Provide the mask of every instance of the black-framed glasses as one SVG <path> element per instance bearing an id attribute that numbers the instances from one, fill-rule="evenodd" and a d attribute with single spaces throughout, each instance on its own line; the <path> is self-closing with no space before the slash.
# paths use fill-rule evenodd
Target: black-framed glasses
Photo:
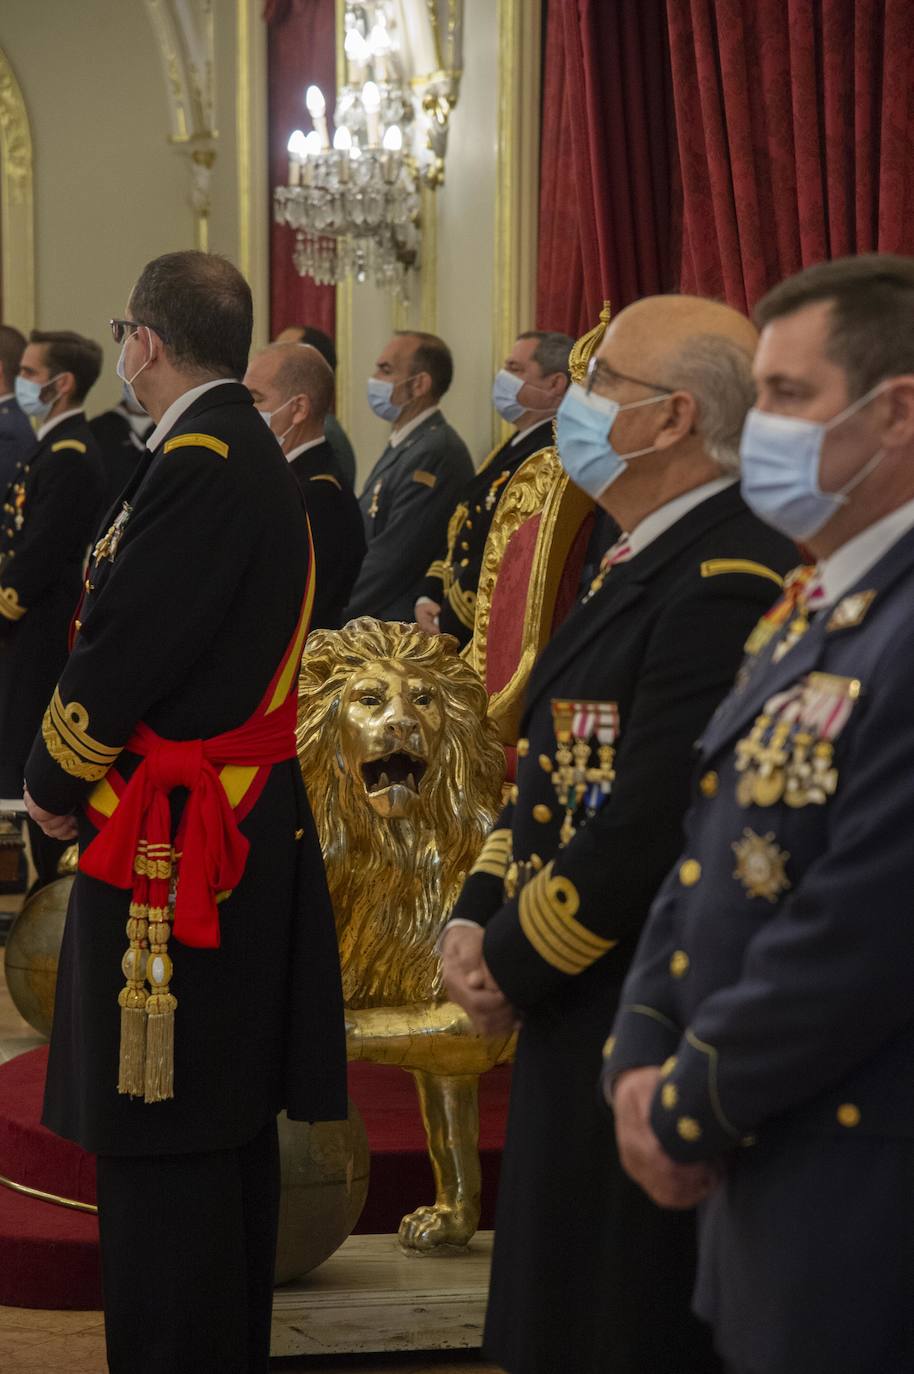
<path id="1" fill-rule="evenodd" d="M 626 381 L 646 388 L 650 390 L 662 392 L 666 394 L 673 394 L 673 389 L 663 384 L 645 380 L 621 372 L 611 367 L 601 359 L 594 357 L 589 360 L 586 375 L 586 391 L 589 396 L 596 381 L 609 385 L 619 381 Z"/>
<path id="2" fill-rule="evenodd" d="M 121 344 L 127 336 L 144 327 L 153 330 L 163 342 L 168 343 L 166 335 L 158 326 L 149 322 L 137 320 L 110 319 L 109 323 L 115 343 Z"/>

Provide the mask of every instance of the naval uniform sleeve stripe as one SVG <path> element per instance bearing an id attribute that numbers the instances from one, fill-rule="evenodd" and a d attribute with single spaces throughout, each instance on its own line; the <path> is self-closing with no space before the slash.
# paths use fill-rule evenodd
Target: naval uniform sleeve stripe
<path id="1" fill-rule="evenodd" d="M 765 578 L 773 582 L 781 589 L 784 585 L 784 580 L 778 573 L 764 565 L 751 560 L 722 558 L 707 560 L 701 563 L 701 577 L 706 578 L 726 574 L 738 573 Z"/>
<path id="2" fill-rule="evenodd" d="M 585 940 L 568 923 L 566 919 L 550 905 L 547 894 L 534 883 L 530 884 L 530 900 L 541 927 L 547 931 L 555 944 L 562 949 L 568 959 L 577 962 L 580 971 L 592 964 L 610 948 L 613 942 L 600 940 L 596 936 Z M 585 930 L 574 921 L 579 930 Z"/>
<path id="3" fill-rule="evenodd" d="M 473 630 L 475 622 L 475 614 L 476 596 L 474 592 L 464 592 L 455 580 L 447 589 L 447 599 L 455 615 L 466 628 Z"/>
<path id="4" fill-rule="evenodd" d="M 487 838 L 470 873 L 482 872 L 497 878 L 504 878 L 510 860 L 511 848 L 511 832 L 508 828 L 492 831 Z"/>
<path id="5" fill-rule="evenodd" d="M 677 1036 L 681 1035 L 681 1027 L 677 1026 L 672 1020 L 653 1008 L 642 1004 L 628 1004 L 624 1009 L 624 1011 L 643 1015 L 655 1021 L 674 1032 Z"/>
<path id="6" fill-rule="evenodd" d="M 174 450 L 185 447 L 201 447 L 209 449 L 226 460 L 229 454 L 229 445 L 223 441 L 206 434 L 195 433 L 177 436 L 167 441 L 164 446 L 163 452 L 168 453 Z"/>
<path id="7" fill-rule="evenodd" d="M 88 451 L 85 443 L 81 441 L 73 439 L 64 439 L 52 444 L 51 451 L 56 453 L 61 451 L 70 450 L 84 454 Z"/>
<path id="8" fill-rule="evenodd" d="M 519 911 L 519 918 L 521 929 L 531 945 L 544 961 L 560 971 L 570 975 L 580 972 L 577 961 L 572 961 L 561 951 L 556 949 L 546 933 L 542 932 L 539 927 L 529 899 L 524 901 L 530 884 L 522 890 Z"/>
<path id="9" fill-rule="evenodd" d="M 17 590 L 7 587 L 0 587 L 0 614 L 6 619 L 13 622 L 20 620 L 26 613 L 27 608 L 20 605 Z"/>
<path id="10" fill-rule="evenodd" d="M 701 1039 L 688 1027 L 685 1032 L 685 1039 L 690 1046 L 708 1057 L 708 1094 L 714 1114 L 722 1128 L 736 1140 L 742 1140 L 744 1132 L 737 1130 L 725 1115 L 720 1100 L 718 1081 L 718 1069 L 719 1057 L 717 1049 Z"/>
<path id="11" fill-rule="evenodd" d="M 52 724 L 67 744 L 75 751 L 79 753 L 88 761 L 110 765 L 117 757 L 121 751 L 119 747 L 106 746 L 89 735 L 83 723 L 88 724 L 88 714 L 80 704 L 75 702 L 65 707 L 60 696 L 59 689 L 56 689 L 48 709 Z"/>

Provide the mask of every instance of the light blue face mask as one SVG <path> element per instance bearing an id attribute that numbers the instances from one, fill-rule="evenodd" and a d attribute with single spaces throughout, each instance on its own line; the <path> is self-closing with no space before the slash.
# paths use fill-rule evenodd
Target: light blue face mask
<path id="1" fill-rule="evenodd" d="M 562 465 L 572 480 L 595 500 L 619 477 L 631 459 L 656 451 L 654 446 L 624 454 L 617 453 L 611 442 L 611 432 L 617 416 L 624 411 L 658 403 L 670 399 L 666 394 L 624 404 L 593 393 L 589 394 L 583 386 L 573 383 L 567 392 L 558 410 L 556 425 L 557 444 Z"/>
<path id="2" fill-rule="evenodd" d="M 47 418 L 57 399 L 56 393 L 49 401 L 42 401 L 41 396 L 43 391 L 63 374 L 56 375 L 43 383 L 17 376 L 14 383 L 14 388 L 16 400 L 21 409 L 28 415 L 42 422 Z"/>
<path id="3" fill-rule="evenodd" d="M 847 501 L 849 495 L 881 462 L 885 450 L 879 449 L 849 482 L 835 492 L 823 491 L 820 484 L 821 456 L 826 435 L 872 400 L 886 385 L 881 382 L 825 423 L 751 409 L 748 413 L 742 433 L 740 446 L 742 495 L 750 509 L 764 521 L 790 538 L 804 540 L 816 534 Z"/>
<path id="4" fill-rule="evenodd" d="M 546 415 L 554 413 L 554 407 L 539 408 L 520 404 L 517 399 L 520 392 L 527 384 L 523 378 L 505 369 L 501 369 L 495 376 L 492 391 L 492 403 L 499 415 L 506 421 L 513 424 L 525 414 L 530 413 Z M 539 391 L 543 396 L 549 394 L 530 382 L 530 390 Z"/>
<path id="5" fill-rule="evenodd" d="M 397 420 L 408 402 L 397 404 L 393 403 L 391 399 L 395 386 L 400 384 L 389 380 L 370 377 L 367 384 L 367 397 L 370 408 L 378 417 L 391 423 Z M 402 380 L 406 382 L 411 381 L 416 373 Z"/>

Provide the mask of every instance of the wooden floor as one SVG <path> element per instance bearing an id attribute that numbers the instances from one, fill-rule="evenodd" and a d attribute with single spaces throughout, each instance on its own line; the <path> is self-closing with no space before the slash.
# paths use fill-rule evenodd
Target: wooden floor
<path id="1" fill-rule="evenodd" d="M 101 1314 L 88 1312 L 60 1312 L 0 1307 L 0 1371 L 6 1374 L 103 1374 L 107 1369 Z M 483 1362 L 471 1352 L 459 1351 L 450 1356 L 438 1352 L 371 1356 L 297 1357 L 273 1359 L 271 1368 L 289 1374 L 498 1374 L 498 1366 Z M 18 1016 L 7 990 L 0 957 L 0 1063 L 20 1049 L 36 1043 L 33 1030 Z"/>

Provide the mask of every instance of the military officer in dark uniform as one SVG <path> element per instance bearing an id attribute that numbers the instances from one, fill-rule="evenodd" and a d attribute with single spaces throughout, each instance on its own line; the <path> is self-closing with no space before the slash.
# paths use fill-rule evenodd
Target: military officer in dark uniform
<path id="1" fill-rule="evenodd" d="M 85 420 L 84 401 L 100 372 L 103 351 L 97 343 L 72 332 L 33 332 L 22 356 L 16 390 L 20 405 L 41 425 L 6 488 L 0 525 L 0 796 L 21 797 L 24 765 L 35 734 L 67 656 L 69 625 L 81 592 L 83 562 L 100 516 L 103 483 L 100 455 Z M 30 821 L 28 828 L 38 886 L 55 880 L 64 845 L 51 839 Z"/>
<path id="2" fill-rule="evenodd" d="M 25 337 L 12 326 L 0 324 L 0 491 L 4 492 L 12 478 L 19 462 L 34 445 L 34 432 L 28 419 L 15 399 L 15 382 L 26 343 Z"/>
<path id="3" fill-rule="evenodd" d="M 614 1158 L 612 1123 L 593 1088 L 624 975 L 654 894 L 681 839 L 694 740 L 733 679 L 746 635 L 777 593 L 796 550 L 745 509 L 735 471 L 740 427 L 752 396 L 750 365 L 756 334 L 746 319 L 719 303 L 677 296 L 646 298 L 617 315 L 604 337 L 585 388 L 573 384 L 557 415 L 558 448 L 568 471 L 626 530 L 592 587 L 541 655 L 528 684 L 515 797 L 498 820 L 459 899 L 442 944 L 447 989 L 486 1031 L 521 1021 L 496 1219 L 495 1250 L 484 1350 L 513 1374 L 604 1374 L 708 1374 L 716 1368 L 709 1332 L 688 1311 L 696 1258 L 693 1215 L 665 1213 L 637 1192 Z"/>
<path id="4" fill-rule="evenodd" d="M 324 433 L 333 451 L 337 467 L 344 481 L 352 490 L 356 487 L 356 458 L 350 439 L 336 415 L 328 411 L 325 420 Z M 314 326 L 293 324 L 283 328 L 273 341 L 277 343 L 303 343 L 316 349 L 328 364 L 335 375 L 337 368 L 337 354 L 333 340 L 322 330 Z"/>
<path id="5" fill-rule="evenodd" d="M 116 1374 L 169 1370 L 267 1371 L 279 1182 L 276 1114 L 284 1106 L 295 1119 L 339 1118 L 346 1113 L 344 1041 L 338 956 L 321 855 L 294 752 L 296 682 L 313 590 L 306 511 L 294 476 L 239 380 L 246 366 L 253 317 L 249 287 L 227 260 L 181 251 L 155 260 L 145 267 L 113 332 L 123 344 L 119 368 L 157 423 L 133 481 L 105 519 L 89 568 L 78 636 L 26 764 L 27 800 L 34 818 L 63 839 L 78 829 L 81 855 L 62 946 L 43 1120 L 50 1129 L 98 1155 L 98 1199 L 109 1368 Z"/>
<path id="6" fill-rule="evenodd" d="M 493 403 L 500 416 L 515 427 L 515 433 L 491 452 L 464 490 L 448 524 L 447 543 L 440 556 L 429 568 L 415 607 L 415 619 L 427 633 L 449 632 L 463 645 L 473 636 L 476 595 L 486 540 L 499 498 L 513 475 L 527 458 L 552 444 L 552 419 L 569 383 L 568 361 L 573 339 L 563 334 L 530 330 L 519 335 L 493 383 Z"/>
<path id="7" fill-rule="evenodd" d="M 914 954 L 912 943 L 914 796 L 914 623 L 914 260 L 874 255 L 812 267 L 773 290 L 756 309 L 762 332 L 755 364 L 758 398 L 742 437 L 745 499 L 775 527 L 803 542 L 820 561 L 792 580 L 783 598 L 753 632 L 736 686 L 703 734 L 683 849 L 658 896 L 623 991 L 605 1067 L 623 1162 L 650 1194 L 666 1205 L 681 1205 L 710 1170 L 716 1183 L 703 1209 L 695 1309 L 714 1326 L 717 1347 L 736 1374 L 904 1374 L 914 1368 Z"/>
<path id="8" fill-rule="evenodd" d="M 253 357 L 244 379 L 262 416 L 275 435 L 302 490 L 308 510 L 316 560 L 316 586 L 311 628 L 337 629 L 342 623 L 342 616 L 365 553 L 365 539 L 361 515 L 355 495 L 339 469 L 334 450 L 325 435 L 325 420 L 333 397 L 334 381 L 331 369 L 316 349 L 304 343 L 271 344 Z"/>
<path id="9" fill-rule="evenodd" d="M 104 510 L 108 509 L 117 499 L 124 488 L 134 475 L 138 461 L 146 452 L 145 441 L 154 426 L 154 422 L 139 404 L 127 384 L 123 383 L 122 399 L 113 409 L 106 411 L 89 421 L 89 427 L 100 450 L 105 475 Z"/>
<path id="10" fill-rule="evenodd" d="M 380 619 L 412 621 L 415 604 L 429 564 L 444 541 L 447 523 L 460 492 L 474 472 L 465 443 L 443 416 L 439 406 L 453 379 L 453 363 L 449 348 L 438 336 L 415 332 L 397 332 L 381 352 L 368 385 L 368 401 L 375 414 L 392 425 L 388 443 L 365 483 L 359 502 L 365 526 L 367 552 L 346 613 L 348 619 L 367 614 Z"/>

